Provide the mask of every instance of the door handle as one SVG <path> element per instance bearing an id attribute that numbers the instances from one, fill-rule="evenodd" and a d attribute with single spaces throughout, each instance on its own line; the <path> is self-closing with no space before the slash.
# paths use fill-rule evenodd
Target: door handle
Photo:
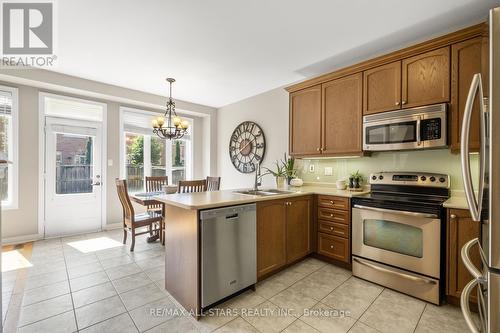
<path id="1" fill-rule="evenodd" d="M 436 218 L 439 217 L 435 214 L 431 214 L 415 212 L 398 211 L 394 210 L 380 208 L 364 206 L 362 205 L 354 205 L 354 208 L 356 208 L 375 211 L 385 213 L 390 213 L 400 215 L 404 215 L 413 217 L 432 218 Z"/>
<path id="2" fill-rule="evenodd" d="M 473 320 L 471 311 L 470 310 L 469 303 L 470 295 L 474 287 L 477 285 L 477 288 L 480 288 L 478 280 L 474 279 L 469 282 L 462 291 L 460 299 L 460 306 L 465 320 L 467 325 L 472 333 L 480 333 L 480 331 L 477 327 Z"/>
<path id="3" fill-rule="evenodd" d="M 417 282 L 422 282 L 427 284 L 431 284 L 435 285 L 437 282 L 433 280 L 420 277 L 408 274 L 395 271 L 373 264 L 366 262 L 363 260 L 353 257 L 353 261 L 355 261 L 362 265 L 366 266 L 381 272 L 387 273 L 408 279 Z"/>
<path id="4" fill-rule="evenodd" d="M 91 186 L 101 186 L 101 182 L 99 181 L 98 181 L 94 183 L 91 183 Z"/>
<path id="5" fill-rule="evenodd" d="M 473 264 L 469 256 L 470 249 L 475 245 L 477 244 L 479 248 L 480 253 L 482 252 L 481 245 L 480 247 L 478 237 L 474 239 L 469 241 L 462 247 L 461 252 L 461 258 L 464 265 L 470 273 L 474 278 L 475 279 L 481 282 L 482 282 L 486 281 L 483 275 L 479 269 Z M 483 256 L 484 255 L 480 255 L 482 259 Z"/>
<path id="6" fill-rule="evenodd" d="M 477 92 L 479 91 L 479 98 L 481 118 L 481 139 L 484 143 L 485 128 L 482 80 L 480 73 L 474 75 L 469 91 L 466 102 L 461 132 L 461 157 L 462 175 L 464 183 L 464 190 L 472 219 L 475 221 L 480 221 L 481 208 L 482 204 L 482 192 L 484 181 L 484 163 L 485 159 L 484 152 L 484 145 L 481 144 L 480 154 L 482 155 L 480 158 L 480 191 L 477 199 L 474 193 L 472 183 L 472 177 L 470 169 L 469 144 L 470 128 L 474 100 Z"/>
<path id="7" fill-rule="evenodd" d="M 417 120 L 416 137 L 417 141 L 417 145 L 420 146 L 422 142 L 421 137 L 421 116 L 418 116 Z"/>

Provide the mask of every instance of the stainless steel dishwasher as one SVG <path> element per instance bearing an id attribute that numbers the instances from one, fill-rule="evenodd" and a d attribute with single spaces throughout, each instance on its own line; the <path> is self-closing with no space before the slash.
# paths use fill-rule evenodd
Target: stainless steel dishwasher
<path id="1" fill-rule="evenodd" d="M 256 204 L 249 204 L 202 211 L 200 214 L 201 234 L 201 301 L 203 309 L 239 291 L 256 283 Z"/>

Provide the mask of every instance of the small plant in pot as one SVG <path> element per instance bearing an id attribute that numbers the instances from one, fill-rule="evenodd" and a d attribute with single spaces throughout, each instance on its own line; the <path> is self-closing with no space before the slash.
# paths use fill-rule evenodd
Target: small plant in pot
<path id="1" fill-rule="evenodd" d="M 286 152 L 284 155 L 284 160 L 283 164 L 284 164 L 287 181 L 287 184 L 290 185 L 290 181 L 297 176 L 297 171 L 295 168 L 295 158 L 290 156 L 290 157 L 287 158 Z"/>
<path id="2" fill-rule="evenodd" d="M 276 180 L 276 184 L 278 188 L 282 188 L 286 187 L 287 177 L 286 164 L 282 161 L 275 161 L 276 169 L 274 170 L 266 167 L 263 167 L 266 171 L 262 176 L 269 174 L 273 175 L 274 176 Z"/>
<path id="3" fill-rule="evenodd" d="M 359 170 L 350 174 L 349 181 L 349 188 L 352 189 L 360 189 L 364 179 L 363 175 L 359 173 Z"/>

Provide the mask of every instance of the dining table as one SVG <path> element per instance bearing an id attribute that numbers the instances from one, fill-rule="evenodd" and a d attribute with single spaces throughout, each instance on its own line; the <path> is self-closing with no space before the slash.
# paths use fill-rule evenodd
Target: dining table
<path id="1" fill-rule="evenodd" d="M 154 205 L 161 205 L 162 209 L 162 215 L 165 219 L 165 206 L 162 202 L 155 199 L 155 197 L 161 194 L 164 194 L 164 192 L 144 192 L 142 193 L 133 193 L 129 195 L 130 199 L 134 202 L 138 204 L 146 207 Z M 162 235 L 161 235 L 164 223 L 164 220 L 160 228 L 160 233 L 152 235 L 147 238 L 147 243 L 154 242 L 159 239 L 161 240 Z"/>

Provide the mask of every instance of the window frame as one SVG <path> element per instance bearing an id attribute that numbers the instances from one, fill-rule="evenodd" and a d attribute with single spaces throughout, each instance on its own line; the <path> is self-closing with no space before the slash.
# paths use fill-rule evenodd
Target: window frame
<path id="1" fill-rule="evenodd" d="M 126 142 L 125 138 L 127 133 L 131 134 L 142 135 L 144 136 L 144 177 L 150 176 L 152 172 L 151 153 L 151 138 L 155 135 L 152 131 L 152 127 L 149 134 L 145 134 L 144 132 L 138 133 L 131 130 L 126 130 L 126 126 L 125 115 L 127 112 L 132 113 L 141 114 L 152 119 L 159 116 L 160 113 L 122 106 L 120 108 L 120 177 L 125 180 L 127 176 L 126 165 Z M 183 138 L 179 140 L 189 141 L 189 148 L 185 155 L 187 159 L 188 157 L 190 162 L 188 166 L 184 167 L 186 180 L 193 177 L 194 163 L 193 147 L 194 141 L 194 119 L 182 115 L 182 118 L 188 120 L 190 124 L 189 140 Z M 166 168 L 166 176 L 168 176 L 169 185 L 172 185 L 172 167 L 171 152 L 172 154 L 171 144 L 165 144 Z"/>
<path id="2" fill-rule="evenodd" d="M 12 129 L 12 140 L 8 140 L 13 146 L 8 148 L 10 153 L 12 150 L 12 157 L 9 157 L 12 164 L 9 165 L 8 186 L 9 201 L 1 201 L 2 210 L 14 210 L 19 208 L 19 136 L 19 115 L 18 92 L 18 88 L 0 85 L 0 89 L 11 93 L 12 97 L 11 119 Z"/>

